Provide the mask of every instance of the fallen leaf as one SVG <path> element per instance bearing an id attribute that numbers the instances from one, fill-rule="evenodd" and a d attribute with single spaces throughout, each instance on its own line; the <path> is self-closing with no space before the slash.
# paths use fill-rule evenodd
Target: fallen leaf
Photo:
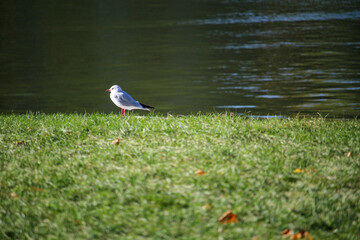
<path id="1" fill-rule="evenodd" d="M 258 238 L 259 237 L 255 236 L 251 239 L 254 240 L 258 240 Z"/>
<path id="2" fill-rule="evenodd" d="M 31 191 L 40 192 L 45 192 L 45 190 L 41 188 L 35 187 L 31 187 L 29 188 Z"/>
<path id="3" fill-rule="evenodd" d="M 17 145 L 21 145 L 24 144 L 24 140 L 17 142 Z"/>
<path id="4" fill-rule="evenodd" d="M 348 152 L 346 156 L 349 158 L 351 156 L 351 152 Z"/>
<path id="5" fill-rule="evenodd" d="M 308 240 L 313 240 L 315 239 L 311 236 L 313 235 L 311 235 L 307 232 L 304 233 L 308 234 L 306 236 Z"/>
<path id="6" fill-rule="evenodd" d="M 202 209 L 206 210 L 211 208 L 210 204 L 206 203 L 208 204 L 205 204 L 205 205 L 201 207 Z"/>
<path id="7" fill-rule="evenodd" d="M 74 218 L 73 223 L 78 225 L 81 224 L 81 220 L 77 219 L 75 219 Z"/>
<path id="8" fill-rule="evenodd" d="M 13 192 L 9 194 L 10 197 L 14 199 L 18 199 L 20 197 L 15 193 Z"/>
<path id="9" fill-rule="evenodd" d="M 299 231 L 301 232 L 295 234 L 290 238 L 293 239 L 302 239 L 307 238 L 309 240 L 313 240 L 313 238 L 308 232 L 304 231 Z"/>
<path id="10" fill-rule="evenodd" d="M 118 138 L 112 141 L 113 146 L 114 145 L 118 145 L 120 143 L 120 139 Z"/>
<path id="11" fill-rule="evenodd" d="M 292 235 L 291 239 L 294 240 L 303 238 L 301 233 L 297 233 L 297 234 Z"/>
<path id="12" fill-rule="evenodd" d="M 295 173 L 300 173 L 311 172 L 315 172 L 318 170 L 314 169 L 310 169 L 298 168 L 293 171 Z"/>
<path id="13" fill-rule="evenodd" d="M 203 175 L 207 174 L 202 170 L 200 169 L 196 171 L 196 174 L 200 176 Z"/>
<path id="14" fill-rule="evenodd" d="M 282 234 L 283 237 L 287 237 L 291 235 L 292 233 L 293 235 L 293 231 L 289 229 L 284 229 L 286 230 L 283 230 L 281 234 Z"/>
<path id="15" fill-rule="evenodd" d="M 305 237 L 309 240 L 313 240 L 313 238 L 308 232 L 304 231 L 301 232 L 301 233 L 303 237 Z"/>
<path id="16" fill-rule="evenodd" d="M 218 221 L 221 223 L 233 223 L 231 222 L 236 223 L 237 221 L 237 216 L 229 210 L 227 211 L 220 217 Z"/>

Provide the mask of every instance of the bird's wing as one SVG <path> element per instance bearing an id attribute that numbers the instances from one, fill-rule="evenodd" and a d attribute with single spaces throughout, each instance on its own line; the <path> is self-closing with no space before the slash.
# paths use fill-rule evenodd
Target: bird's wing
<path id="1" fill-rule="evenodd" d="M 115 95 L 115 99 L 116 97 L 124 107 L 134 107 L 143 108 L 138 101 L 134 100 L 130 95 L 123 91 L 118 93 Z"/>

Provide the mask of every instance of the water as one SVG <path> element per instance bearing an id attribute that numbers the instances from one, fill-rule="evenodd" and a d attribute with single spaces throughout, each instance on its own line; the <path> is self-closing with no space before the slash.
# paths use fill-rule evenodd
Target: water
<path id="1" fill-rule="evenodd" d="M 2 11 L 0 18 L 0 113 L 47 112 L 118 112 L 104 90 L 116 83 L 135 98 L 145 104 L 155 106 L 157 112 L 185 114 L 201 112 L 227 111 L 245 112 L 260 116 L 289 116 L 300 113 L 314 115 L 319 113 L 323 115 L 351 117 L 360 115 L 360 3 L 354 0 L 304 1 L 289 0 L 259 1 L 151 1 L 74 1 L 67 3 L 59 1 L 4 2 L 0 3 Z"/>

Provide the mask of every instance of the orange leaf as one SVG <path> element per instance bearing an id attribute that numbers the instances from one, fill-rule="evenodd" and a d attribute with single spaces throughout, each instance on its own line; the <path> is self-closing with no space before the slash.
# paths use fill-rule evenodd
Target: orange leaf
<path id="1" fill-rule="evenodd" d="M 304 232 L 306 233 L 305 237 L 306 236 L 308 240 L 314 240 L 314 239 L 308 232 Z"/>
<path id="2" fill-rule="evenodd" d="M 196 171 L 196 174 L 200 176 L 203 175 L 207 174 L 202 170 L 200 169 Z"/>
<path id="3" fill-rule="evenodd" d="M 251 239 L 254 240 L 258 240 L 258 238 L 259 237 L 255 236 Z"/>
<path id="4" fill-rule="evenodd" d="M 351 156 L 351 152 L 348 152 L 346 156 L 349 158 Z"/>
<path id="5" fill-rule="evenodd" d="M 302 234 L 301 233 L 297 233 L 297 234 L 292 235 L 291 239 L 293 240 L 296 239 L 301 239 L 302 238 Z"/>
<path id="6" fill-rule="evenodd" d="M 236 223 L 237 221 L 237 216 L 229 210 L 225 212 L 218 220 L 219 222 L 224 224 L 225 223 L 233 223 L 231 222 Z"/>
<path id="7" fill-rule="evenodd" d="M 283 237 L 287 237 L 291 235 L 292 233 L 293 235 L 293 231 L 289 229 L 284 229 L 286 230 L 283 230 L 281 234 L 282 234 Z"/>
<path id="8" fill-rule="evenodd" d="M 309 240 L 313 240 L 313 237 L 307 232 L 302 230 L 301 232 L 300 230 L 300 232 L 293 235 L 291 239 L 300 239 L 307 238 Z"/>
<path id="9" fill-rule="evenodd" d="M 120 139 L 118 138 L 112 141 L 113 146 L 114 145 L 118 145 L 120 143 Z"/>

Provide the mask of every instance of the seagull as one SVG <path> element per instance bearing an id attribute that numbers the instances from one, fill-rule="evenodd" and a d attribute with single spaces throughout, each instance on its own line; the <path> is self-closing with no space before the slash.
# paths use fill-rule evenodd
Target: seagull
<path id="1" fill-rule="evenodd" d="M 106 92 L 110 92 L 110 97 L 114 104 L 120 108 L 121 108 L 121 112 L 125 117 L 126 111 L 126 110 L 130 110 L 137 109 L 150 111 L 149 107 L 150 108 L 155 108 L 153 107 L 142 104 L 139 102 L 133 99 L 129 94 L 124 91 L 117 85 L 113 85 L 111 88 L 106 90 Z"/>

